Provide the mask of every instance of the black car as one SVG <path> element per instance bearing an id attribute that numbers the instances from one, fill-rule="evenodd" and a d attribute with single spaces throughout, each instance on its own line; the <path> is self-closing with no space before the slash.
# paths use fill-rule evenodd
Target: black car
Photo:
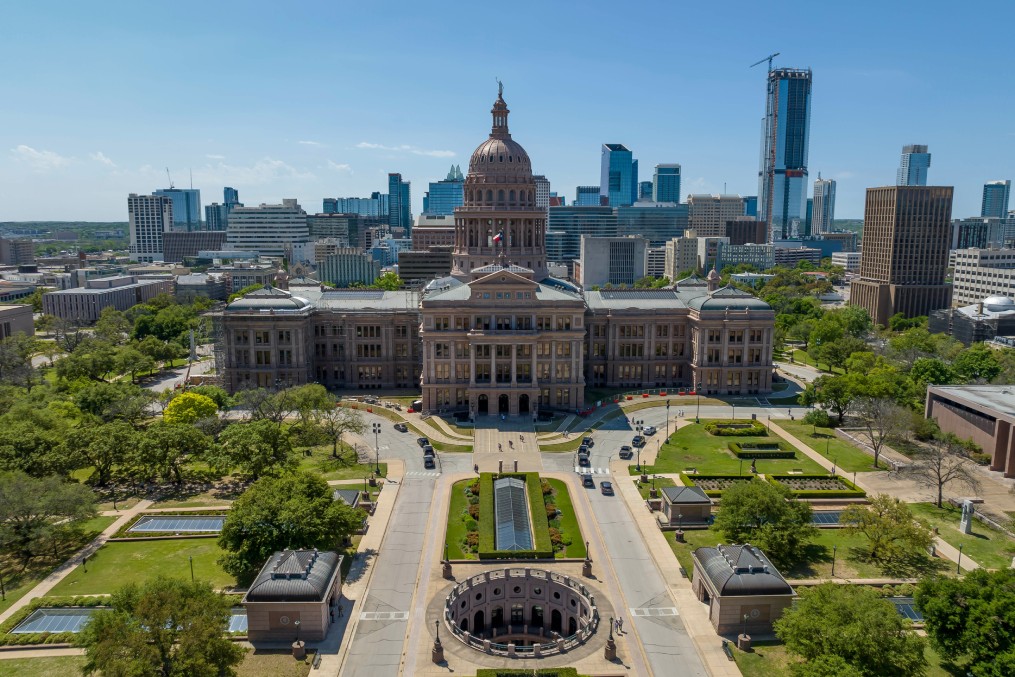
<path id="1" fill-rule="evenodd" d="M 602 481 L 600 484 L 600 489 L 602 494 L 611 496 L 614 495 L 614 490 L 611 482 L 607 481 Z"/>
<path id="2" fill-rule="evenodd" d="M 589 488 L 595 488 L 595 483 L 593 478 L 591 474 L 582 474 L 582 486 Z"/>
<path id="3" fill-rule="evenodd" d="M 590 448 L 594 446 L 594 442 L 592 437 L 588 436 L 587 436 L 583 438 L 582 443 L 583 445 L 587 445 Z"/>
<path id="4" fill-rule="evenodd" d="M 588 454 L 578 454 L 578 462 L 579 466 L 590 466 L 590 459 Z"/>
<path id="5" fill-rule="evenodd" d="M 636 435 L 631 442 L 634 447 L 644 447 L 646 443 L 645 437 L 641 435 Z"/>
<path id="6" fill-rule="evenodd" d="M 620 459 L 626 460 L 633 458 L 633 451 L 631 447 L 627 445 L 625 445 L 620 448 L 619 455 Z"/>
<path id="7" fill-rule="evenodd" d="M 395 423 L 393 427 L 396 431 L 403 432 L 408 432 L 408 429 L 407 424 L 403 423 Z"/>
<path id="8" fill-rule="evenodd" d="M 424 456 L 424 468 L 431 469 L 435 468 L 435 456 Z"/>
<path id="9" fill-rule="evenodd" d="M 578 450 L 579 455 L 580 454 L 585 454 L 589 453 L 589 446 L 583 443 L 584 444 L 581 444 Z"/>
<path id="10" fill-rule="evenodd" d="M 428 444 L 422 448 L 426 457 L 433 456 L 435 453 L 434 447 Z"/>
<path id="11" fill-rule="evenodd" d="M 421 448 L 426 446 L 430 444 L 429 439 L 425 437 L 421 437 L 417 439 L 417 443 Z"/>

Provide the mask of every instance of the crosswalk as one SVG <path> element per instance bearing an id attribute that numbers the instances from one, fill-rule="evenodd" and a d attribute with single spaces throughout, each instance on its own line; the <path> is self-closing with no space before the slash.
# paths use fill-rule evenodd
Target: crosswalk
<path id="1" fill-rule="evenodd" d="M 679 614 L 678 610 L 674 607 L 649 607 L 647 608 L 633 608 L 629 609 L 631 616 L 636 617 L 653 617 L 674 616 L 678 616 Z"/>
<path id="2" fill-rule="evenodd" d="M 405 473 L 405 477 L 438 477 L 442 474 L 440 472 L 432 471 L 409 471 Z"/>
<path id="3" fill-rule="evenodd" d="M 409 616 L 409 612 L 367 612 L 365 611 L 360 613 L 360 620 L 367 621 L 399 621 L 408 620 Z"/>
<path id="4" fill-rule="evenodd" d="M 574 472 L 580 474 L 610 474 L 610 470 L 608 468 L 600 467 L 577 466 L 577 464 L 574 468 Z"/>

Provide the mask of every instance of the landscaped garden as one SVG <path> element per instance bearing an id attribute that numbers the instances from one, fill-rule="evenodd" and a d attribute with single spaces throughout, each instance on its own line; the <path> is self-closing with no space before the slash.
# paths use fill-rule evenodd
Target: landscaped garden
<path id="1" fill-rule="evenodd" d="M 343 443 L 338 448 L 338 456 L 332 455 L 332 447 L 328 445 L 314 447 L 312 455 L 300 456 L 300 468 L 320 475 L 328 480 L 351 479 L 357 479 L 373 475 L 378 467 L 373 448 L 368 449 L 362 461 L 358 456 L 355 448 Z M 387 464 L 381 458 L 379 476 L 386 476 L 387 470 Z"/>
<path id="2" fill-rule="evenodd" d="M 836 436 L 834 429 L 807 424 L 801 421 L 788 421 L 779 420 L 778 425 L 812 449 L 835 463 L 837 467 L 847 472 L 866 472 L 873 471 L 873 456 Z M 879 464 L 881 469 L 887 468 L 883 461 Z"/>
<path id="3" fill-rule="evenodd" d="M 782 643 L 776 640 L 754 641 L 751 652 L 734 651 L 735 660 L 744 677 L 791 677 L 790 666 L 804 662 L 801 658 L 791 654 Z M 947 669 L 941 658 L 929 645 L 925 650 L 928 667 L 924 677 L 962 677 L 966 671 L 959 669 L 951 670 Z"/>
<path id="4" fill-rule="evenodd" d="M 650 477 L 648 482 L 642 482 L 638 479 L 636 482 L 639 492 L 643 499 L 647 500 L 651 498 L 650 492 L 653 487 L 657 488 L 658 498 L 662 495 L 660 490 L 665 487 L 672 487 L 677 485 L 671 478 L 665 477 L 660 477 L 654 478 Z"/>
<path id="5" fill-rule="evenodd" d="M 740 429 L 762 434 L 728 436 L 711 434 L 704 427 L 713 421 L 703 421 L 702 423 L 685 425 L 671 435 L 662 445 L 655 464 L 642 466 L 646 473 L 681 473 L 693 467 L 701 475 L 747 475 L 753 460 L 758 473 L 773 474 L 784 474 L 791 470 L 799 470 L 805 474 L 818 474 L 825 472 L 819 465 L 800 452 L 793 458 L 761 459 L 739 459 L 730 448 L 731 442 L 741 445 L 782 443 L 787 450 L 792 449 L 791 445 L 773 432 L 769 431 L 757 421 L 752 428 Z M 738 421 L 737 424 L 751 425 L 751 420 Z M 635 475 L 634 465 L 631 471 Z"/>
<path id="6" fill-rule="evenodd" d="M 778 483 L 786 487 L 798 498 L 862 498 L 867 494 L 848 480 L 838 475 L 766 475 L 766 480 L 773 483 Z"/>
<path id="7" fill-rule="evenodd" d="M 961 517 L 961 508 L 945 504 L 941 509 L 930 503 L 915 503 L 908 506 L 916 516 L 925 520 L 933 527 L 937 528 L 938 534 L 944 541 L 957 548 L 961 545 L 964 556 L 968 556 L 983 567 L 1000 569 L 1010 567 L 1015 551 L 1015 541 L 1006 535 L 977 520 L 972 521 L 972 534 L 963 534 L 958 528 Z"/>

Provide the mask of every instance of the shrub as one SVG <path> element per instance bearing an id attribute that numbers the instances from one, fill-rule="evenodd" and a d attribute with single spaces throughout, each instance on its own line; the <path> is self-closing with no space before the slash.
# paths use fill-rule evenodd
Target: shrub
<path id="1" fill-rule="evenodd" d="M 480 495 L 480 487 L 481 485 L 479 477 L 467 486 L 467 491 L 473 495 L 478 496 Z"/>
<path id="2" fill-rule="evenodd" d="M 466 534 L 466 544 L 470 552 L 474 552 L 478 549 L 479 539 L 479 535 L 478 531 L 471 531 Z"/>
<path id="3" fill-rule="evenodd" d="M 542 494 L 545 496 L 551 495 L 553 492 L 552 486 L 550 484 L 547 479 L 541 479 L 541 486 Z"/>
<path id="4" fill-rule="evenodd" d="M 766 475 L 766 480 L 774 484 L 786 486 L 792 493 L 795 498 L 862 498 L 866 496 L 866 492 L 858 487 L 850 481 L 841 476 L 823 475 Z M 794 489 L 792 485 L 809 480 L 828 480 L 833 478 L 838 481 L 839 489 L 813 489 L 809 488 L 799 489 Z"/>
<path id="5" fill-rule="evenodd" d="M 553 520 L 557 515 L 558 511 L 556 505 L 551 503 L 545 505 L 545 508 L 547 520 Z"/>
<path id="6" fill-rule="evenodd" d="M 476 504 L 470 504 L 468 507 L 468 512 L 471 518 L 477 521 L 479 520 L 479 507 L 478 503 Z"/>
<path id="7" fill-rule="evenodd" d="M 827 412 L 821 409 L 814 409 L 806 414 L 802 419 L 804 423 L 814 426 L 827 428 L 834 427 L 834 424 Z"/>
<path id="8" fill-rule="evenodd" d="M 768 432 L 765 426 L 758 421 L 754 420 L 735 421 L 731 420 L 714 420 L 705 424 L 704 428 L 708 433 L 718 436 L 767 436 Z"/>
<path id="9" fill-rule="evenodd" d="M 771 442 L 751 443 L 729 442 L 728 447 L 734 455 L 741 459 L 792 459 L 797 457 L 795 451 L 786 448 L 782 442 Z"/>
<path id="10" fill-rule="evenodd" d="M 987 453 L 977 453 L 975 452 L 970 454 L 970 458 L 976 463 L 982 466 L 986 466 L 990 464 L 992 459 L 991 454 Z"/>
<path id="11" fill-rule="evenodd" d="M 550 528 L 549 531 L 550 539 L 553 546 L 554 550 L 559 550 L 564 547 L 562 535 L 559 529 L 555 528 Z"/>

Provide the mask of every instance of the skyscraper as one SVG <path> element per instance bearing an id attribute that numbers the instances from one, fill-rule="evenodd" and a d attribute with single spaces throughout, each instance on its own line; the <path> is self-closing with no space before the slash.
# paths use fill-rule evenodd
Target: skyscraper
<path id="1" fill-rule="evenodd" d="M 153 195 L 163 196 L 171 199 L 173 203 L 173 213 L 174 217 L 173 228 L 178 230 L 191 231 L 200 230 L 200 226 L 202 213 L 199 189 L 180 189 L 172 187 L 168 189 L 161 189 L 154 191 Z"/>
<path id="2" fill-rule="evenodd" d="M 907 145 L 903 147 L 900 166 L 897 172 L 897 178 L 896 185 L 903 186 L 927 186 L 928 170 L 931 164 L 931 155 L 928 151 L 928 145 Z"/>
<path id="3" fill-rule="evenodd" d="M 171 228 L 174 218 L 174 205 L 171 197 L 160 195 L 139 195 L 131 192 L 128 199 L 129 235 L 129 257 L 131 261 L 146 262 L 162 261 L 164 259 L 163 234 Z"/>
<path id="4" fill-rule="evenodd" d="M 388 200 L 388 223 L 391 228 L 403 228 L 405 234 L 410 234 L 412 225 L 411 217 L 410 182 L 402 181 L 401 173 L 389 173 Z"/>
<path id="5" fill-rule="evenodd" d="M 213 203 L 205 207 L 205 229 L 211 231 L 224 231 L 227 227 L 229 213 L 237 206 L 241 207 L 244 205 L 239 202 L 237 190 L 231 187 L 224 187 L 223 192 L 223 196 L 224 200 L 223 204 Z"/>
<path id="6" fill-rule="evenodd" d="M 424 194 L 423 203 L 423 213 L 430 215 L 450 215 L 454 213 L 454 208 L 463 205 L 464 177 L 459 166 L 453 165 L 445 179 L 438 182 L 430 182 L 428 191 Z"/>
<path id="7" fill-rule="evenodd" d="M 356 214 L 362 216 L 382 219 L 387 223 L 389 211 L 389 194 L 374 191 L 369 198 L 350 197 L 346 198 L 324 198 L 322 212 L 330 213 Z"/>
<path id="8" fill-rule="evenodd" d="M 657 202 L 670 202 L 679 203 L 681 199 L 680 187 L 681 187 L 681 164 L 659 164 L 655 166 L 655 171 L 653 179 L 653 200 Z"/>
<path id="9" fill-rule="evenodd" d="M 239 201 L 238 192 L 235 188 L 229 187 L 224 187 L 223 192 L 224 204 L 235 206 L 244 206 Z"/>
<path id="10" fill-rule="evenodd" d="M 757 217 L 758 213 L 758 196 L 744 196 L 744 216 Z"/>
<path id="11" fill-rule="evenodd" d="M 237 207 L 229 214 L 226 244 L 228 250 L 255 251 L 264 256 L 288 256 L 293 246 L 309 242 L 309 232 L 306 212 L 301 208 L 296 199 L 283 199 L 282 204 L 262 204 L 258 207 Z"/>
<path id="12" fill-rule="evenodd" d="M 807 192 L 810 113 L 812 74 L 810 70 L 781 68 L 768 71 L 767 84 L 766 115 L 763 121 L 762 149 L 759 178 L 758 218 L 768 222 L 773 239 L 784 239 L 791 235 L 795 223 L 799 231 L 805 223 Z"/>
<path id="13" fill-rule="evenodd" d="M 603 144 L 601 158 L 601 172 L 600 195 L 607 196 L 609 206 L 613 207 L 630 205 L 637 201 L 638 193 L 638 162 L 634 160 L 632 152 L 622 144 Z"/>
<path id="14" fill-rule="evenodd" d="M 987 182 L 984 186 L 983 191 L 981 214 L 982 217 L 994 217 L 1003 219 L 1007 217 L 1010 194 L 1011 181 L 1009 180 Z"/>
<path id="15" fill-rule="evenodd" d="M 822 180 L 820 174 L 814 184 L 813 195 L 813 210 L 811 234 L 817 235 L 832 231 L 834 218 L 836 183 L 834 180 Z"/>
<path id="16" fill-rule="evenodd" d="M 697 237 L 724 237 L 726 233 L 726 222 L 743 217 L 744 210 L 743 199 L 740 195 L 727 195 L 693 194 L 688 197 L 688 228 L 695 231 Z"/>
<path id="17" fill-rule="evenodd" d="M 534 175 L 533 178 L 536 184 L 536 206 L 545 209 L 549 207 L 551 194 L 551 184 L 545 175 Z"/>
<path id="18" fill-rule="evenodd" d="M 639 186 L 638 193 L 638 201 L 653 201 L 654 186 L 652 181 L 642 181 L 637 185 Z"/>
<path id="19" fill-rule="evenodd" d="M 618 236 L 641 236 L 649 240 L 649 247 L 663 247 L 667 241 L 684 233 L 688 225 L 688 205 L 684 204 L 644 202 L 630 206 L 614 208 L 618 229 Z"/>
<path id="20" fill-rule="evenodd" d="M 867 189 L 864 219 L 863 244 L 859 276 L 850 285 L 850 303 L 867 309 L 875 323 L 886 326 L 890 317 L 900 312 L 908 318 L 927 315 L 933 310 L 950 307 L 951 286 L 944 283 L 949 256 L 953 188 L 932 186 L 889 186 Z"/>
<path id="21" fill-rule="evenodd" d="M 601 206 L 602 202 L 600 194 L 600 186 L 577 186 L 576 191 L 576 197 L 573 206 Z"/>

